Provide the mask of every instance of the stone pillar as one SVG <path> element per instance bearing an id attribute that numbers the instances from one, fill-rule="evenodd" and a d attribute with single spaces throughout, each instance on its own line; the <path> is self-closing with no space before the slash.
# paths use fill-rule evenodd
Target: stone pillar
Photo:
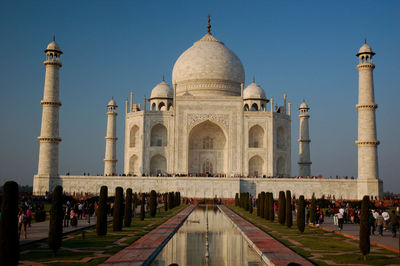
<path id="1" fill-rule="evenodd" d="M 299 116 L 300 124 L 299 141 L 298 139 L 299 145 L 299 163 L 298 161 L 299 169 L 299 176 L 311 176 L 311 165 L 312 163 L 310 159 L 310 143 L 311 141 L 309 137 L 309 123 L 308 121 L 310 116 L 308 112 L 309 108 L 307 104 L 303 100 L 303 102 L 300 106 L 299 110 L 300 112 Z"/>
<path id="2" fill-rule="evenodd" d="M 43 98 L 41 102 L 42 108 L 42 112 L 41 133 L 38 139 L 40 143 L 38 167 L 38 176 L 45 177 L 58 177 L 58 165 L 59 143 L 61 139 L 59 136 L 59 109 L 61 105 L 59 98 L 59 71 L 62 66 L 60 59 L 62 52 L 54 39 L 47 47 L 45 51 L 46 55 L 46 59 L 44 62 L 46 69 Z M 51 187 L 48 187 L 48 191 L 50 191 Z"/>
<path id="3" fill-rule="evenodd" d="M 104 175 L 112 175 L 116 174 L 116 161 L 117 163 L 116 154 L 116 143 L 117 139 L 116 134 L 116 120 L 117 112 L 116 110 L 117 106 L 113 98 L 107 105 L 108 110 L 107 115 L 107 131 L 105 139 L 106 140 L 106 144 L 104 164 Z"/>
<path id="4" fill-rule="evenodd" d="M 358 113 L 358 138 L 355 143 L 358 148 L 358 168 L 359 198 L 362 198 L 363 195 L 367 195 L 379 198 L 382 193 L 382 184 L 379 184 L 378 178 L 379 174 L 378 169 L 378 165 L 377 146 L 379 145 L 379 141 L 377 140 L 375 110 L 377 106 L 374 101 L 373 70 L 375 66 L 372 59 L 375 54 L 369 45 L 365 42 L 356 55 L 359 59 L 359 63 L 356 68 L 359 72 L 359 96 L 358 103 L 356 106 Z"/>

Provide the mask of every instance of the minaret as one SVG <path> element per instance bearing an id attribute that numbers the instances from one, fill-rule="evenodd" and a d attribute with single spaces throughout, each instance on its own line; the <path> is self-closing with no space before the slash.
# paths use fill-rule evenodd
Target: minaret
<path id="1" fill-rule="evenodd" d="M 299 118 L 300 122 L 299 133 L 299 163 L 298 161 L 299 169 L 299 175 L 304 177 L 311 176 L 311 166 L 312 162 L 310 160 L 310 143 L 311 141 L 309 137 L 309 123 L 308 121 L 310 116 L 308 112 L 309 108 L 307 104 L 303 101 L 300 106 L 299 111 L 300 111 Z"/>
<path id="2" fill-rule="evenodd" d="M 40 143 L 38 167 L 38 177 L 47 177 L 49 178 L 58 176 L 58 167 L 59 143 L 61 139 L 59 136 L 59 109 L 61 105 L 59 98 L 59 71 L 62 66 L 60 59 L 62 53 L 53 36 L 53 41 L 49 44 L 44 52 L 46 53 L 46 59 L 44 62 L 46 69 L 43 98 L 41 102 L 42 108 L 42 114 L 41 133 L 38 139 Z"/>
<path id="3" fill-rule="evenodd" d="M 104 175 L 112 175 L 116 174 L 116 161 L 117 163 L 116 154 L 116 143 L 117 139 L 116 134 L 116 120 L 117 112 L 116 110 L 117 106 L 113 98 L 107 105 L 108 112 L 107 113 L 107 131 L 105 139 L 106 139 L 106 144 L 104 164 Z"/>
<path id="4" fill-rule="evenodd" d="M 379 175 L 378 170 L 377 145 L 379 145 L 376 134 L 376 125 L 375 110 L 377 106 L 374 101 L 373 70 L 376 66 L 372 63 L 372 59 L 375 54 L 369 45 L 365 42 L 356 55 L 359 59 L 359 63 L 356 68 L 359 72 L 359 99 L 356 108 L 358 112 L 358 139 L 356 142 L 358 149 L 358 180 L 377 180 Z M 365 193 L 371 194 L 370 191 L 365 191 Z"/>

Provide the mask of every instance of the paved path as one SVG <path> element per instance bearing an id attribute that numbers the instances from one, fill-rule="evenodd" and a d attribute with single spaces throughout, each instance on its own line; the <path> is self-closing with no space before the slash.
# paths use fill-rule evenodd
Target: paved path
<path id="1" fill-rule="evenodd" d="M 126 248 L 120 251 L 105 261 L 102 265 L 109 265 L 113 264 L 124 265 L 147 265 L 159 252 L 180 227 L 196 206 L 197 205 L 190 205 L 182 211 L 158 227 L 142 237 Z"/>
<path id="2" fill-rule="evenodd" d="M 347 237 L 349 237 L 359 240 L 359 224 L 343 224 L 343 229 L 340 233 L 338 226 L 333 224 L 333 219 L 329 218 L 330 217 L 325 217 L 325 223 L 318 227 L 323 228 L 336 232 L 335 233 L 341 234 Z M 392 238 L 391 232 L 383 232 L 383 236 L 378 235 L 378 233 L 376 230 L 375 235 L 370 236 L 371 243 L 381 247 L 387 248 L 395 252 L 399 252 L 399 233 L 396 238 Z"/>
<path id="3" fill-rule="evenodd" d="M 49 221 L 48 220 L 43 222 L 33 223 L 31 228 L 27 228 L 27 239 L 25 240 L 22 232 L 21 231 L 20 245 L 23 245 L 42 240 L 48 238 Z M 90 220 L 90 225 L 87 220 L 83 219 L 82 220 L 78 220 L 78 226 L 76 227 L 68 226 L 70 227 L 64 227 L 63 229 L 63 233 L 66 233 L 74 231 L 91 226 L 95 225 L 96 223 L 96 217 L 92 217 Z M 109 221 L 113 218 L 109 217 Z"/>
<path id="4" fill-rule="evenodd" d="M 261 257 L 267 265 L 280 265 L 285 266 L 292 262 L 297 263 L 301 265 L 313 265 L 313 264 L 285 246 L 281 243 L 260 229 L 244 219 L 222 204 L 219 208 L 222 212 L 229 218 L 236 228 L 240 231 L 243 236 Z"/>

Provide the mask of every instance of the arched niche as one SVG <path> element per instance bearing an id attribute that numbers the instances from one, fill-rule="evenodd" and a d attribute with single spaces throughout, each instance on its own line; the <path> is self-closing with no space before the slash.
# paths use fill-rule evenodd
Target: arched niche
<path id="1" fill-rule="evenodd" d="M 189 134 L 189 166 L 188 164 L 189 173 L 194 174 L 221 174 L 226 173 L 226 167 L 227 139 L 224 132 L 220 126 L 208 120 L 199 124 L 192 128 Z"/>
<path id="2" fill-rule="evenodd" d="M 262 176 L 263 172 L 263 170 L 264 160 L 258 155 L 254 155 L 249 161 L 249 176 L 252 177 L 258 177 Z"/>
<path id="3" fill-rule="evenodd" d="M 258 125 L 255 125 L 251 127 L 249 131 L 249 144 L 248 142 L 249 148 L 263 148 L 264 146 L 264 131 L 262 127 Z"/>
<path id="4" fill-rule="evenodd" d="M 158 125 L 153 126 L 151 130 L 151 137 L 150 146 L 167 146 L 167 129 L 164 125 L 160 124 L 156 124 Z"/>
<path id="5" fill-rule="evenodd" d="M 150 161 L 150 174 L 154 176 L 156 176 L 160 174 L 165 174 L 166 172 L 167 165 L 166 158 L 163 156 L 159 154 L 158 154 L 154 156 L 153 156 Z"/>
<path id="6" fill-rule="evenodd" d="M 283 157 L 279 157 L 277 161 L 276 166 L 277 176 L 285 176 L 286 172 L 286 163 L 284 158 Z"/>
<path id="7" fill-rule="evenodd" d="M 286 138 L 286 133 L 284 128 L 280 126 L 280 127 L 277 128 L 277 135 L 276 133 L 277 141 L 277 148 L 282 150 L 286 148 L 287 147 Z"/>
<path id="8" fill-rule="evenodd" d="M 132 155 L 129 160 L 129 174 L 137 174 L 139 171 L 139 163 L 137 155 Z"/>
<path id="9" fill-rule="evenodd" d="M 139 127 L 136 125 L 135 125 L 131 128 L 130 132 L 129 143 L 129 147 L 137 147 L 137 146 L 139 142 Z"/>

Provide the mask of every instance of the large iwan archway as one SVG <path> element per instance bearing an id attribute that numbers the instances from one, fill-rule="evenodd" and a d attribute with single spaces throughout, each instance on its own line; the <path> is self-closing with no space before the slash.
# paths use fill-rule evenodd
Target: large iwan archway
<path id="1" fill-rule="evenodd" d="M 189 134 L 189 152 L 188 169 L 190 174 L 225 174 L 227 171 L 226 167 L 227 145 L 226 137 L 221 127 L 211 121 L 207 120 L 193 127 Z"/>

